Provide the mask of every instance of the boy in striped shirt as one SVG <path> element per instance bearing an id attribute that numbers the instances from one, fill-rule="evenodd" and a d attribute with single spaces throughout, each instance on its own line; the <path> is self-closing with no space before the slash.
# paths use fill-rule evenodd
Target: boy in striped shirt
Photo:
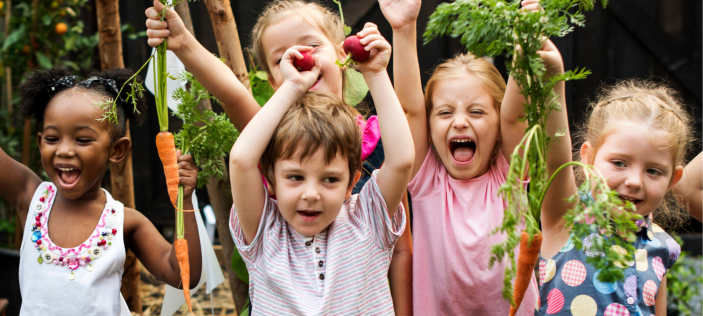
<path id="1" fill-rule="evenodd" d="M 384 165 L 374 172 L 359 194 L 350 194 L 360 174 L 361 135 L 355 121 L 358 112 L 333 95 L 313 91 L 321 75 L 318 55 L 313 70 L 299 72 L 293 65 L 293 58 L 303 58 L 301 51 L 309 51 L 310 47 L 294 46 L 283 54 L 279 66 L 283 82 L 269 101 L 256 115 L 242 132 L 231 151 L 230 168 L 234 204 L 230 221 L 230 226 L 234 241 L 247 266 L 250 278 L 249 291 L 254 315 L 394 315 L 387 279 L 387 273 L 394 245 L 405 226 L 405 216 L 400 202 L 409 181 L 414 157 L 414 148 L 408 124 L 386 71 L 390 55 L 390 45 L 378 34 L 372 34 L 369 43 L 372 57 L 356 66 L 363 75 L 376 105 L 380 128 L 386 153 Z M 267 186 L 263 182 L 258 167 L 259 161 Z M 269 198 L 269 194 L 275 194 L 276 199 Z"/>

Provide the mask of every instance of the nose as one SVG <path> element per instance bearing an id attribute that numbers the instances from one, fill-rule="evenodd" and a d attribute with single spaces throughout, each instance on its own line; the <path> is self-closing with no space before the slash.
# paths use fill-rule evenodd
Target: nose
<path id="1" fill-rule="evenodd" d="M 629 188 L 636 189 L 640 189 L 642 186 L 642 178 L 640 172 L 639 172 L 634 171 L 629 174 L 625 180 L 625 185 Z"/>
<path id="2" fill-rule="evenodd" d="M 305 190 L 302 195 L 302 199 L 308 201 L 308 202 L 312 202 L 320 200 L 321 197 L 315 185 L 311 183 L 311 184 L 307 185 Z"/>
<path id="3" fill-rule="evenodd" d="M 57 149 L 56 154 L 60 157 L 71 157 L 75 155 L 75 152 L 71 146 L 69 141 L 61 141 Z"/>
<path id="4" fill-rule="evenodd" d="M 467 116 L 461 113 L 457 113 L 452 124 L 452 127 L 456 129 L 464 129 L 468 127 L 469 126 L 467 118 Z"/>

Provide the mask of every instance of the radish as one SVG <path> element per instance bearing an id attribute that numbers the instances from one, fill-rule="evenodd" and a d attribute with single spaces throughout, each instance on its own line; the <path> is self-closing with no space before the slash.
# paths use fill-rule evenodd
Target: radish
<path id="1" fill-rule="evenodd" d="M 315 51 L 316 47 L 309 51 L 303 52 L 300 53 L 304 56 L 302 59 L 294 58 L 293 61 L 294 66 L 299 70 L 297 71 L 309 71 L 313 69 L 315 62 L 312 54 Z"/>
<path id="2" fill-rule="evenodd" d="M 346 38 L 343 44 L 343 49 L 347 54 L 347 58 L 342 62 L 337 61 L 336 63 L 341 67 L 343 67 L 353 62 L 364 62 L 369 59 L 370 51 L 366 51 L 364 48 L 365 46 L 360 43 L 360 38 L 355 35 Z"/>

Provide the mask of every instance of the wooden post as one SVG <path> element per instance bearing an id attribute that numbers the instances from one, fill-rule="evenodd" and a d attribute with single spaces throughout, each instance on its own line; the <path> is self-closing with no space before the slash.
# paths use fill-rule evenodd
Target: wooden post
<path id="1" fill-rule="evenodd" d="M 96 8 L 98 25 L 101 68 L 104 70 L 112 68 L 125 68 L 122 53 L 122 42 L 118 0 L 96 0 Z M 132 150 L 130 147 L 125 158 L 121 163 L 110 165 L 112 194 L 115 200 L 122 202 L 126 207 L 135 208 L 132 162 Z M 131 312 L 142 315 L 142 306 L 139 291 L 140 266 L 139 262 L 131 250 L 126 255 L 121 291 Z M 127 138 L 131 138 L 129 120 L 125 125 Z"/>
<path id="2" fill-rule="evenodd" d="M 208 181 L 207 186 L 208 193 L 216 218 L 217 228 L 222 246 L 223 255 L 225 262 L 227 274 L 237 314 L 241 314 L 241 312 L 246 306 L 248 295 L 248 285 L 239 279 L 231 268 L 231 260 L 234 249 L 234 243 L 231 237 L 229 226 L 229 213 L 232 203 L 231 188 L 229 182 L 228 170 L 225 168 L 224 181 L 212 176 Z M 175 9 L 189 31 L 195 35 L 189 8 L 187 2 L 183 1 L 176 5 Z M 225 56 L 223 46 L 213 17 L 213 23 L 220 53 L 220 55 Z M 202 100 L 199 105 L 200 109 L 212 110 L 210 100 Z M 240 71 L 243 71 L 243 75 L 246 80 L 245 84 L 249 88 L 248 75 L 245 65 L 241 65 Z M 236 50 L 238 50 L 243 63 L 243 57 L 239 43 L 238 38 L 234 39 L 227 39 L 231 42 L 236 42 Z M 231 18 L 232 12 L 228 0 L 226 6 Z M 235 38 L 236 36 L 236 26 L 232 17 L 231 24 L 233 25 Z M 233 58 L 227 58 L 228 66 L 233 70 L 233 64 L 229 61 Z M 236 55 L 236 52 L 230 52 L 229 56 Z M 206 0 L 209 12 L 211 7 Z M 242 77 L 236 76 L 241 80 Z M 223 159 L 222 163 L 226 163 Z"/>
<path id="3" fill-rule="evenodd" d="M 240 81 L 251 92 L 247 70 L 236 25 L 229 0 L 205 0 L 206 7 L 211 18 L 212 23 L 220 57 L 224 58 L 226 63 Z"/>

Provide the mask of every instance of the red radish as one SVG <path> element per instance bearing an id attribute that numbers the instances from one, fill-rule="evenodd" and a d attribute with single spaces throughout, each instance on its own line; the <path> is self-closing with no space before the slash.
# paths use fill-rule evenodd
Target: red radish
<path id="1" fill-rule="evenodd" d="M 309 71 L 313 69 L 315 63 L 314 59 L 312 55 L 316 48 L 313 48 L 312 50 L 300 53 L 304 56 L 303 57 L 302 59 L 294 58 L 293 61 L 294 66 L 299 70 L 297 71 Z"/>
<path id="2" fill-rule="evenodd" d="M 357 35 L 353 35 L 346 38 L 343 44 L 343 49 L 348 54 L 347 58 L 342 62 L 338 61 L 335 63 L 341 67 L 346 66 L 352 62 L 363 62 L 369 59 L 370 51 L 364 50 L 365 46 L 360 43 L 360 39 Z"/>

